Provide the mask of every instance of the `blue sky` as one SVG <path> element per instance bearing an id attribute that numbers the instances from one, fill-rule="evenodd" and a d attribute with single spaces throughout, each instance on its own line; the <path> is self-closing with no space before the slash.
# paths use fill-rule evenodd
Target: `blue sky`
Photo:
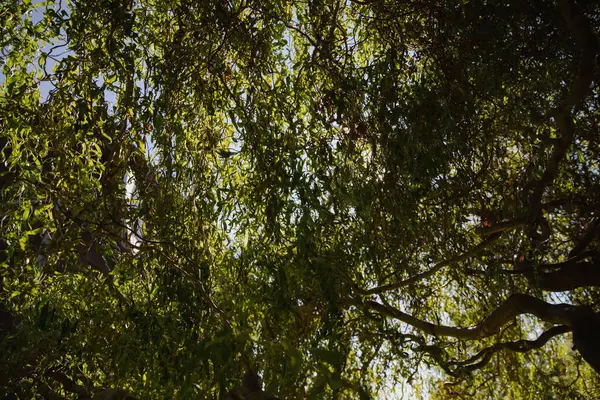
<path id="1" fill-rule="evenodd" d="M 65 44 L 64 40 L 57 40 L 56 42 L 45 45 L 40 50 L 43 52 L 48 53 L 54 46 L 55 50 L 51 52 L 54 59 L 50 58 L 47 58 L 46 63 L 46 71 L 51 74 L 53 69 L 58 64 L 56 60 L 60 60 L 70 53 L 67 47 L 59 47 Z M 33 6 L 27 15 L 21 15 L 22 19 L 30 18 L 34 25 L 41 21 L 48 6 L 55 6 L 51 4 L 45 6 L 41 0 L 35 0 L 32 2 Z M 53 88 L 52 83 L 46 80 L 39 81 L 40 97 L 42 101 L 46 99 Z M 1 56 L 2 68 L 0 68 L 0 84 L 4 83 L 6 79 L 4 67 L 4 50 Z M 67 3 L 60 1 L 59 4 L 61 4 L 61 9 L 69 13 L 70 11 Z M 29 70 L 36 69 L 40 69 L 36 58 L 33 63 L 29 66 Z"/>

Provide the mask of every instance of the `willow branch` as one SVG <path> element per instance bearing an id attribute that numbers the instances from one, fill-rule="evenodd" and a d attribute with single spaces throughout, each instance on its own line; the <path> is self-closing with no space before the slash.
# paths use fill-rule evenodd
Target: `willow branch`
<path id="1" fill-rule="evenodd" d="M 453 337 L 470 340 L 485 338 L 495 334 L 510 320 L 521 314 L 531 314 L 548 323 L 571 326 L 572 320 L 570 316 L 573 306 L 566 304 L 554 305 L 525 294 L 516 294 L 509 298 L 480 323 L 476 326 L 471 328 L 464 328 L 433 324 L 419 319 L 390 306 L 373 301 L 366 301 L 365 306 L 385 316 L 399 320 L 429 335 L 438 336 Z"/>
<path id="2" fill-rule="evenodd" d="M 548 341 L 554 337 L 571 331 L 571 328 L 565 325 L 559 325 L 551 328 L 542 333 L 536 340 L 520 340 L 511 342 L 497 343 L 491 346 L 484 348 L 475 355 L 464 361 L 448 362 L 452 365 L 466 366 L 466 369 L 470 371 L 484 367 L 495 353 L 502 350 L 506 350 L 523 353 L 531 350 L 538 349 L 544 346 Z"/>
<path id="3" fill-rule="evenodd" d="M 488 247 L 500 238 L 502 232 L 498 232 L 491 235 L 480 243 L 467 251 L 466 252 L 449 259 L 439 262 L 430 269 L 424 272 L 415 275 L 405 280 L 385 285 L 362 291 L 362 294 L 367 295 L 376 294 L 396 289 L 410 285 L 430 277 L 444 267 L 464 261 L 476 255 Z"/>

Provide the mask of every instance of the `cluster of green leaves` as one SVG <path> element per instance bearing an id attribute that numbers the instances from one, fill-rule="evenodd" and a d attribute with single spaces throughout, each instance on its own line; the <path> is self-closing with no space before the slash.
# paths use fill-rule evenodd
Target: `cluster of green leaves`
<path id="1" fill-rule="evenodd" d="M 0 314 L 1 388 L 20 397 L 75 398 L 118 387 L 145 398 L 222 398 L 250 368 L 262 374 L 266 391 L 284 398 L 365 398 L 427 393 L 433 398 L 591 398 L 600 394 L 597 375 L 561 336 L 531 352 L 500 351 L 474 373 L 452 368 L 493 343 L 536 338 L 546 325 L 521 316 L 492 337 L 472 341 L 437 337 L 365 307 L 365 300 L 375 300 L 436 324 L 474 327 L 511 294 L 528 293 L 544 300 L 596 307 L 600 301 L 598 287 L 579 287 L 556 296 L 511 269 L 516 260 L 547 264 L 562 262 L 585 236 L 585 250 L 598 250 L 600 140 L 597 127 L 600 92 L 596 65 L 592 85 L 569 113 L 575 132 L 548 183 L 547 178 L 564 133 L 554 112 L 568 99 L 580 75 L 581 46 L 555 1 L 402 1 L 151 0 L 9 1 L 0 6 L 0 42 L 3 83 L 0 89 Z M 597 39 L 600 32 L 600 9 L 592 2 L 571 2 Z M 481 231 L 509 221 L 516 226 L 490 241 Z M 490 243 L 475 254 L 448 263 L 488 239 Z M 542 219 L 527 220 L 535 202 L 540 203 Z"/>

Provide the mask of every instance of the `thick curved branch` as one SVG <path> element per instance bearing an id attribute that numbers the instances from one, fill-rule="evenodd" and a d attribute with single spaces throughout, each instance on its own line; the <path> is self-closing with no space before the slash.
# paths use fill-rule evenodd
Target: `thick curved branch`
<path id="1" fill-rule="evenodd" d="M 419 319 L 403 312 L 393 307 L 369 300 L 365 302 L 366 306 L 382 315 L 396 319 L 408 324 L 428 334 L 435 336 L 447 336 L 468 339 L 475 339 L 480 337 L 478 328 L 459 328 L 433 324 Z"/>
<path id="2" fill-rule="evenodd" d="M 485 338 L 495 334 L 510 320 L 521 314 L 531 314 L 548 323 L 563 325 L 573 331 L 573 342 L 585 361 L 600 374 L 600 341 L 598 337 L 600 330 L 600 316 L 589 307 L 564 304 L 554 305 L 525 294 L 517 294 L 510 297 L 478 325 L 471 328 L 459 328 L 433 324 L 419 319 L 390 306 L 371 301 L 365 302 L 366 307 L 376 311 L 382 315 L 394 318 L 406 323 L 428 334 L 436 336 L 447 336 L 470 340 Z M 521 348 L 527 344 L 520 343 Z M 561 330 L 557 328 L 553 333 Z"/>
<path id="3" fill-rule="evenodd" d="M 572 267 L 581 261 L 588 258 L 594 259 L 600 257 L 600 251 L 596 250 L 588 250 L 571 257 L 565 261 L 557 263 L 541 264 L 537 267 L 546 270 L 551 270 L 558 269 L 566 267 Z"/>
<path id="4" fill-rule="evenodd" d="M 600 265 L 596 262 L 577 262 L 570 265 L 566 266 L 547 272 L 540 271 L 533 268 L 523 271 L 524 274 L 531 286 L 537 287 L 543 290 L 556 292 L 569 291 L 581 287 L 600 286 Z"/>
<path id="5" fill-rule="evenodd" d="M 476 255 L 499 239 L 502 234 L 502 231 L 494 233 L 477 245 L 473 247 L 464 253 L 438 263 L 428 270 L 424 272 L 415 275 L 405 280 L 385 285 L 362 291 L 362 294 L 367 295 L 376 294 L 404 287 L 428 278 L 433 275 L 441 269 L 446 266 L 458 263 L 466 260 Z"/>
<path id="6" fill-rule="evenodd" d="M 517 294 L 510 297 L 478 325 L 471 328 L 462 328 L 433 324 L 419 319 L 390 306 L 373 301 L 365 301 L 367 307 L 385 316 L 397 319 L 414 327 L 430 335 L 453 337 L 472 340 L 491 336 L 498 332 L 502 326 L 515 317 L 522 314 L 531 314 L 549 323 L 571 326 L 572 322 L 571 314 L 575 306 L 564 304 L 552 305 L 529 295 Z"/>
<path id="7" fill-rule="evenodd" d="M 448 364 L 464 366 L 466 370 L 471 371 L 484 367 L 490 360 L 495 353 L 502 350 L 506 350 L 523 353 L 531 350 L 538 349 L 544 346 L 551 338 L 571 331 L 571 328 L 564 325 L 559 325 L 551 328 L 542 333 L 536 340 L 520 340 L 511 342 L 497 343 L 483 349 L 473 356 L 466 360 L 455 362 L 449 362 Z"/>

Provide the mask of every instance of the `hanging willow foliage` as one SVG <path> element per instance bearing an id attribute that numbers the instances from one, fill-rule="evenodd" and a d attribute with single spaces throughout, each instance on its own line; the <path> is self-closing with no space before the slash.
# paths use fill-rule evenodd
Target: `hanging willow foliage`
<path id="1" fill-rule="evenodd" d="M 272 1 L 258 0 L 52 0 L 45 2 L 6 0 L 0 6 L 0 354 L 0 395 L 9 398 L 83 399 L 170 398 L 289 399 L 420 398 L 598 398 L 600 394 L 600 216 L 599 53 L 600 10 L 596 2 L 579 0 L 433 1 L 345 0 Z"/>

